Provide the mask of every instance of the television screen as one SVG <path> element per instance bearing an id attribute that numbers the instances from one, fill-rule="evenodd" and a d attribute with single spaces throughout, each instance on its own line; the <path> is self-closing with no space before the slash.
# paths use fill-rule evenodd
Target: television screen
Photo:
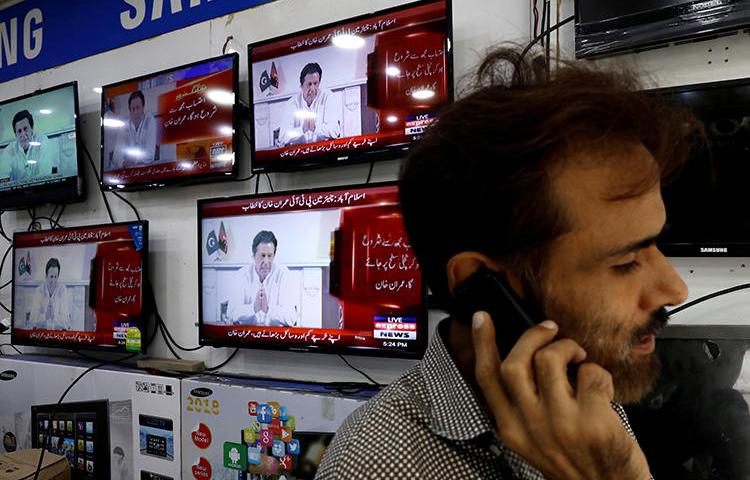
<path id="1" fill-rule="evenodd" d="M 206 200 L 198 201 L 200 277 L 200 338 L 201 344 L 414 357 L 422 354 L 426 344 L 427 319 L 423 301 L 425 294 L 418 264 L 407 240 L 399 207 L 397 184 L 380 184 Z"/>
<path id="2" fill-rule="evenodd" d="M 719 34 L 735 31 L 750 25 L 750 0 L 633 0 L 626 2 L 604 2 L 597 0 L 575 0 L 576 57 L 580 58 L 643 50 L 667 45 L 673 41 L 687 41 L 705 38 L 714 38 Z"/>
<path id="3" fill-rule="evenodd" d="M 451 16 L 448 0 L 418 2 L 254 44 L 248 47 L 253 134 L 252 171 L 263 172 L 399 157 L 433 120 L 441 107 L 452 100 Z"/>
<path id="4" fill-rule="evenodd" d="M 750 165 L 747 161 L 747 153 L 750 148 L 750 79 L 683 86 L 652 91 L 674 106 L 689 108 L 704 124 L 709 142 L 709 148 L 698 152 L 688 160 L 684 168 L 672 182 L 665 185 L 663 190 L 668 226 L 659 242 L 664 253 L 671 256 L 750 256 L 750 219 L 742 214 L 742 207 L 747 204 L 748 195 L 745 180 L 750 174 Z"/>
<path id="5" fill-rule="evenodd" d="M 14 246 L 12 340 L 14 344 L 65 347 L 73 349 L 98 349 L 142 352 L 145 348 L 143 335 L 145 331 L 144 298 L 144 284 L 147 280 L 145 269 L 147 264 L 148 224 L 145 220 L 137 222 L 18 233 L 14 234 Z"/>
<path id="6" fill-rule="evenodd" d="M 44 448 L 53 453 L 66 457 L 71 467 L 72 479 L 83 480 L 109 478 L 110 472 L 108 400 L 97 400 L 99 401 L 61 403 L 52 419 L 56 404 L 31 406 L 32 432 L 32 448 Z"/>
<path id="7" fill-rule="evenodd" d="M 71 82 L 0 103 L 0 205 L 2 209 L 26 207 L 46 203 L 65 203 L 83 200 L 85 192 L 78 146 L 78 111 L 77 82 Z"/>
<path id="8" fill-rule="evenodd" d="M 238 86 L 238 55 L 234 53 L 102 87 L 102 134 L 101 155 L 102 189 L 142 189 L 192 181 L 216 180 L 232 176 L 237 173 L 235 122 L 238 104 L 235 100 Z"/>

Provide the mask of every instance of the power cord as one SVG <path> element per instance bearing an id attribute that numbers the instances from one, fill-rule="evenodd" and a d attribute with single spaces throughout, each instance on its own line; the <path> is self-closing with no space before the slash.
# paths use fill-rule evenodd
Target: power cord
<path id="1" fill-rule="evenodd" d="M 675 308 L 671 309 L 668 313 L 670 317 L 680 312 L 697 304 L 701 303 L 719 296 L 721 296 L 738 291 L 750 288 L 750 283 L 746 283 L 731 287 L 708 294 Z"/>
<path id="2" fill-rule="evenodd" d="M 381 388 L 385 386 L 386 385 L 380 384 L 377 382 L 371 377 L 363 371 L 355 367 L 350 363 L 349 363 L 343 355 L 339 354 L 338 355 L 344 362 L 347 365 L 352 369 L 356 371 L 366 378 L 373 385 L 379 388 Z"/>
<path id="3" fill-rule="evenodd" d="M 374 161 L 370 163 L 368 174 L 365 183 L 368 184 L 370 183 L 374 167 L 374 163 L 376 163 Z"/>
<path id="4" fill-rule="evenodd" d="M 97 170 L 92 157 L 84 143 L 83 145 L 83 149 L 88 159 L 90 165 L 100 187 L 100 192 L 106 208 L 108 215 L 112 224 L 116 223 L 112 211 L 111 207 L 105 193 L 101 188 L 102 181 Z"/>
<path id="5" fill-rule="evenodd" d="M 267 172 L 266 174 L 264 174 L 267 180 L 271 193 L 274 193 L 274 191 L 270 176 Z"/>

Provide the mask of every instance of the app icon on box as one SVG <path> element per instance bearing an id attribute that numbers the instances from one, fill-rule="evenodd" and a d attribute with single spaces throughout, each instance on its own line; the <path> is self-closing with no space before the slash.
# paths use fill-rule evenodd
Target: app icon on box
<path id="1" fill-rule="evenodd" d="M 277 402 L 269 402 L 268 404 L 271 409 L 272 417 L 275 418 L 279 418 L 280 412 L 280 404 Z"/>
<path id="2" fill-rule="evenodd" d="M 282 442 L 288 442 L 292 440 L 292 434 L 290 429 L 286 427 L 282 427 L 280 430 L 280 437 Z"/>
<path id="3" fill-rule="evenodd" d="M 262 430 L 260 433 L 260 441 L 262 446 L 272 446 L 274 441 L 272 433 L 268 430 Z"/>
<path id="4" fill-rule="evenodd" d="M 247 450 L 247 460 L 248 464 L 253 465 L 261 465 L 261 452 L 262 450 L 260 446 L 257 447 L 249 446 Z"/>
<path id="5" fill-rule="evenodd" d="M 251 422 L 250 427 L 256 434 L 259 434 L 261 430 L 261 426 L 259 421 L 257 419 L 253 419 Z"/>
<path id="6" fill-rule="evenodd" d="M 267 404 L 260 404 L 258 407 L 257 420 L 261 423 L 269 424 L 272 420 L 271 407 Z"/>
<path id="7" fill-rule="evenodd" d="M 252 428 L 246 428 L 244 429 L 243 430 L 243 442 L 247 444 L 251 444 L 255 443 L 256 435 Z"/>
<path id="8" fill-rule="evenodd" d="M 296 425 L 295 418 L 293 415 L 289 415 L 287 420 L 285 422 L 285 426 L 289 427 L 292 432 L 296 429 Z"/>
<path id="9" fill-rule="evenodd" d="M 264 456 L 262 462 L 262 469 L 263 473 L 270 474 L 276 474 L 278 470 L 278 460 L 272 456 Z"/>
<path id="10" fill-rule="evenodd" d="M 295 439 L 292 439 L 287 445 L 287 450 L 289 454 L 294 455 L 299 455 L 300 451 L 300 445 L 299 440 Z"/>
<path id="11" fill-rule="evenodd" d="M 249 402 L 248 403 L 248 414 L 252 416 L 258 415 L 257 414 L 258 402 L 251 401 Z"/>
<path id="12" fill-rule="evenodd" d="M 279 465 L 281 470 L 291 470 L 293 467 L 293 457 L 290 455 L 285 455 L 285 456 L 279 459 Z"/>
<path id="13" fill-rule="evenodd" d="M 247 452 L 245 447 L 239 444 L 231 442 L 225 442 L 223 446 L 224 467 L 237 470 L 245 470 L 247 467 Z"/>
<path id="14" fill-rule="evenodd" d="M 288 420 L 288 412 L 286 406 L 282 405 L 280 405 L 279 412 L 280 410 L 279 416 L 280 421 L 284 421 Z"/>
<path id="15" fill-rule="evenodd" d="M 272 455 L 276 457 L 280 458 L 284 457 L 285 453 L 285 443 L 277 440 L 278 441 L 274 441 L 272 448 Z"/>
<path id="16" fill-rule="evenodd" d="M 273 435 L 280 435 L 281 422 L 277 419 L 272 419 L 271 421 L 268 429 L 270 430 Z"/>

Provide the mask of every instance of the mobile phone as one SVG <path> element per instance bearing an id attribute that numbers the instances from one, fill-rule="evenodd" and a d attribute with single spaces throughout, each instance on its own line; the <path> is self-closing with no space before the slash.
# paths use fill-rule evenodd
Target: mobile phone
<path id="1" fill-rule="evenodd" d="M 458 321 L 470 323 L 474 313 L 478 311 L 486 311 L 491 317 L 495 327 L 496 341 L 501 358 L 505 358 L 522 334 L 529 328 L 535 325 L 539 320 L 533 319 L 502 273 L 483 267 L 469 276 L 469 278 L 457 286 L 454 292 L 452 313 Z"/>

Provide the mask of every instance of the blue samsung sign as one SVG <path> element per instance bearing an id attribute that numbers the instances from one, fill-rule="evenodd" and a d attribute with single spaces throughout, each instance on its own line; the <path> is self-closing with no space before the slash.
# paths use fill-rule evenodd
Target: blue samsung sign
<path id="1" fill-rule="evenodd" d="M 0 83 L 35 72 L 70 62 L 214 18 L 269 2 L 273 0 L 26 0 L 0 12 Z M 186 42 L 185 48 L 191 48 Z"/>

